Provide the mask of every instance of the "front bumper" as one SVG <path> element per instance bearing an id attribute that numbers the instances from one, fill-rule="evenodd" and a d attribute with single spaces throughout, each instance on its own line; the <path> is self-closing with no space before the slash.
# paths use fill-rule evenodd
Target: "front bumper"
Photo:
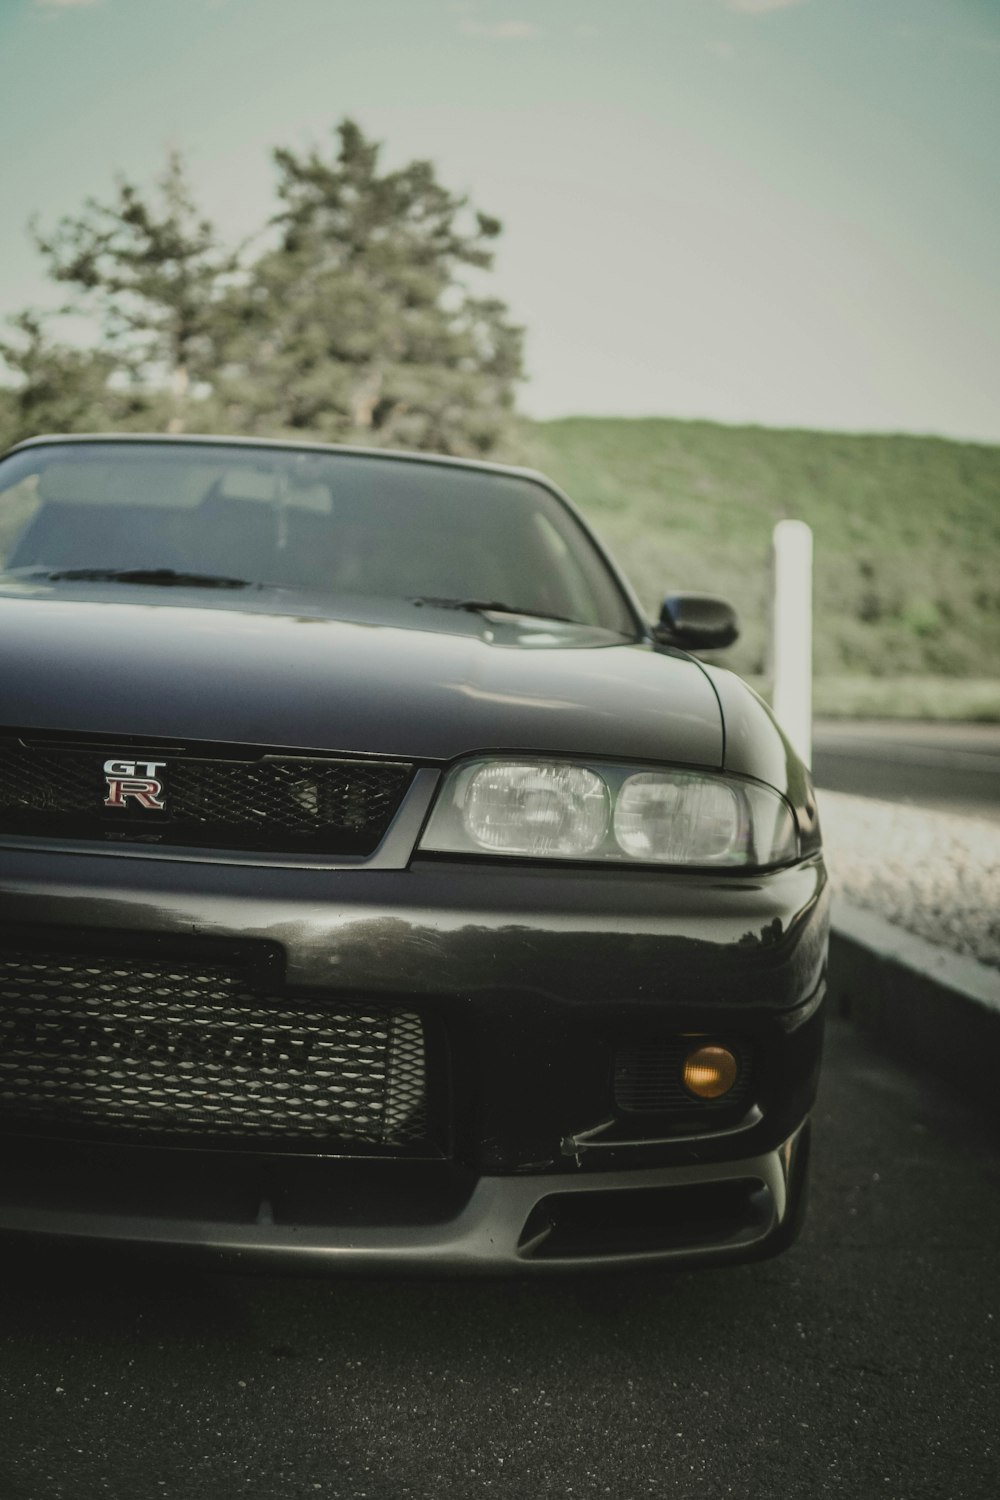
<path id="1" fill-rule="evenodd" d="M 290 996 L 398 1004 L 419 1012 L 446 1052 L 446 1129 L 437 1161 L 393 1161 L 129 1147 L 97 1142 L 6 1138 L 0 1176 L 0 1229 L 14 1235 L 123 1242 L 358 1270 L 542 1270 L 603 1264 L 717 1262 L 771 1254 L 790 1240 L 800 1215 L 806 1156 L 804 1125 L 814 1096 L 821 1046 L 827 919 L 826 877 L 819 860 L 753 878 L 421 862 L 406 870 L 315 870 L 7 849 L 0 850 L 0 901 L 7 930 L 192 945 L 208 939 L 265 943 L 282 954 L 282 985 Z M 752 1106 L 735 1125 L 678 1133 L 617 1117 L 610 1096 L 610 1058 L 621 1039 L 690 1032 L 747 1036 L 758 1063 Z"/>
<path id="2" fill-rule="evenodd" d="M 77 1203 L 44 1201 L 52 1188 L 44 1177 L 28 1185 L 0 1205 L 0 1229 L 9 1243 L 57 1240 L 80 1248 L 111 1243 L 156 1252 L 240 1262 L 263 1268 L 290 1264 L 296 1269 L 370 1273 L 491 1274 L 721 1264 L 761 1258 L 777 1253 L 794 1239 L 804 1210 L 809 1128 L 807 1123 L 778 1149 L 742 1160 L 609 1173 L 569 1173 L 510 1177 L 484 1176 L 466 1185 L 467 1197 L 448 1218 L 426 1217 L 444 1209 L 460 1184 L 452 1184 L 452 1194 L 426 1191 L 420 1218 L 408 1213 L 393 1222 L 363 1222 L 364 1207 L 383 1207 L 384 1184 L 369 1180 L 367 1193 L 332 1172 L 327 1184 L 346 1199 L 342 1223 L 279 1222 L 272 1199 L 262 1199 L 253 1215 L 253 1195 L 243 1197 L 247 1217 L 218 1216 L 192 1217 L 190 1202 L 184 1215 L 141 1211 L 105 1202 L 83 1208 Z M 219 1198 L 231 1202 L 238 1197 L 231 1182 Z M 326 1216 L 336 1209 L 326 1201 Z"/>

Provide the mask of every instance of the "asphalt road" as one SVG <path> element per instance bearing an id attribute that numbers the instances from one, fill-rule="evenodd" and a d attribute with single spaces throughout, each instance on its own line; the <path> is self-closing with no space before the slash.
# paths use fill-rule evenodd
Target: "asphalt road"
<path id="1" fill-rule="evenodd" d="M 813 1203 L 803 1240 L 786 1256 L 760 1265 L 713 1272 L 535 1282 L 369 1282 L 70 1267 L 65 1260 L 5 1263 L 0 1286 L 0 1495 L 5 1500 L 88 1500 L 92 1497 L 283 1500 L 287 1497 L 602 1497 L 898 1500 L 963 1500 L 1000 1494 L 1000 1277 L 1000 1138 L 970 1106 L 879 1057 L 841 1022 L 835 1022 L 816 1122 Z"/>
<path id="2" fill-rule="evenodd" d="M 817 785 L 828 790 L 923 806 L 1000 822 L 1000 725 L 912 723 L 897 721 L 829 721 L 820 721 L 814 728 L 813 771 Z"/>

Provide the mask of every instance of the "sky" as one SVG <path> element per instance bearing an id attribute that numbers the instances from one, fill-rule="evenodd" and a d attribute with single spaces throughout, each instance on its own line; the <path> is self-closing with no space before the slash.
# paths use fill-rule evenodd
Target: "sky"
<path id="1" fill-rule="evenodd" d="M 0 315 L 56 301 L 25 228 L 33 214 L 47 227 L 89 195 L 106 196 L 117 171 L 148 184 L 173 146 L 185 152 L 201 203 L 229 237 L 252 233 L 272 209 L 274 145 L 324 145 L 345 114 L 382 142 L 387 166 L 430 157 L 444 183 L 505 223 L 491 283 L 527 331 L 528 378 L 519 402 L 528 415 L 667 415 L 783 427 L 922 432 L 1000 442 L 1000 0 L 0 0 Z"/>

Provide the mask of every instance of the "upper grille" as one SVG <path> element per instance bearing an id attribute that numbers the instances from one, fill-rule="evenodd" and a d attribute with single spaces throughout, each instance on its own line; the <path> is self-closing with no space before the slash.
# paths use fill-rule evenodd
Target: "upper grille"
<path id="1" fill-rule="evenodd" d="M 0 832 L 7 833 L 268 851 L 366 855 L 374 851 L 387 830 L 411 778 L 413 767 L 400 763 L 268 755 L 253 760 L 233 755 L 206 756 L 174 750 L 124 751 L 120 743 L 88 749 L 48 744 L 42 746 L 0 745 Z M 106 760 L 124 755 L 164 765 L 164 811 L 145 808 L 133 799 L 112 810 L 103 805 L 109 789 L 102 769 Z"/>
<path id="2" fill-rule="evenodd" d="M 255 993 L 248 969 L 229 963 L 178 961 L 80 951 L 63 954 L 6 946 L 0 950 L 0 1123 L 8 1129 L 99 1138 L 212 1142 L 278 1149 L 402 1148 L 415 1146 L 428 1137 L 425 1041 L 421 1019 L 411 1011 L 296 1000 Z"/>

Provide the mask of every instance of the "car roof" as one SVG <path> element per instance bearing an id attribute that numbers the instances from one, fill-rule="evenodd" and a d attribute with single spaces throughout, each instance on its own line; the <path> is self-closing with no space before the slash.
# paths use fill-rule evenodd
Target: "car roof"
<path id="1" fill-rule="evenodd" d="M 354 457 L 370 457 L 460 468 L 507 476 L 515 476 L 541 483 L 550 489 L 555 488 L 545 475 L 529 467 L 505 464 L 484 460 L 408 450 L 326 443 L 304 440 L 261 438 L 234 435 L 94 432 L 41 434 L 12 445 L 2 456 L 39 446 L 58 444 L 68 445 L 98 443 L 131 444 L 154 443 L 181 446 L 218 445 L 291 451 L 306 451 Z"/>

